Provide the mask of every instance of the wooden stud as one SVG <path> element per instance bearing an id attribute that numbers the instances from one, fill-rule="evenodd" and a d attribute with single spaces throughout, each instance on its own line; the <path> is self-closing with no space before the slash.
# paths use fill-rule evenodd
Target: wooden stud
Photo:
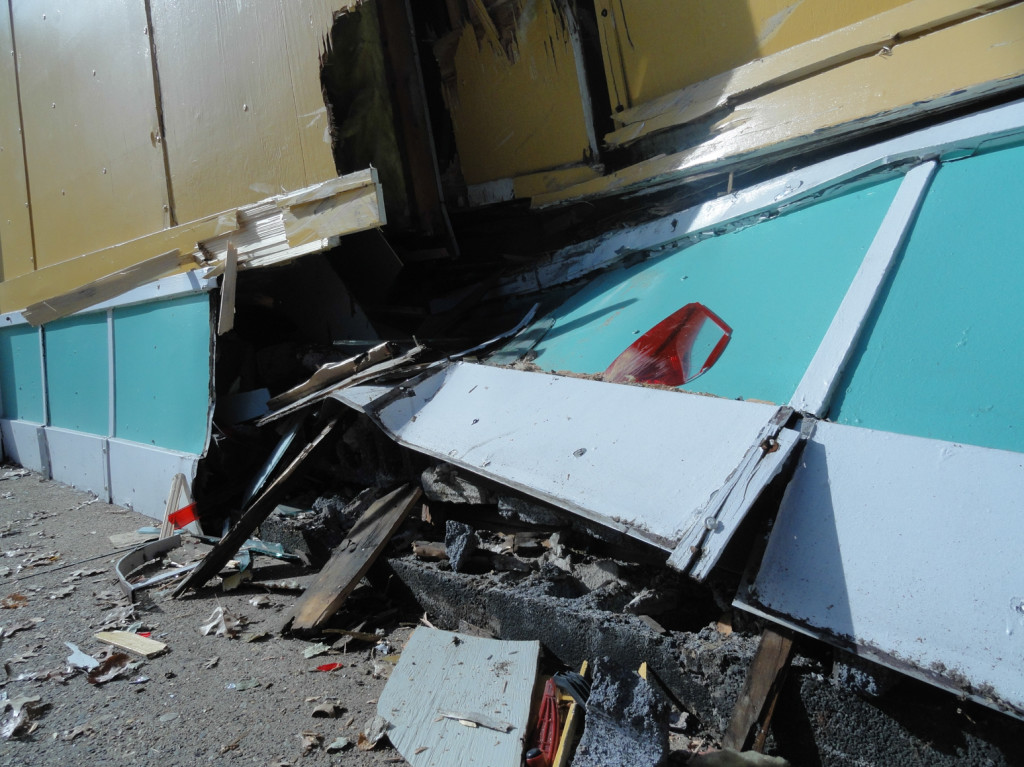
<path id="1" fill-rule="evenodd" d="M 748 750 L 753 746 L 758 752 L 763 749 L 771 718 L 791 661 L 793 642 L 792 637 L 769 627 L 762 632 L 761 642 L 748 670 L 747 676 L 722 743 L 723 748 L 732 748 L 738 751 Z"/>
<path id="2" fill-rule="evenodd" d="M 422 488 L 407 483 L 374 502 L 350 531 L 348 538 L 336 547 L 330 559 L 311 586 L 305 591 L 289 612 L 284 623 L 284 629 L 295 632 L 315 630 L 338 610 L 363 577 L 422 494 Z"/>

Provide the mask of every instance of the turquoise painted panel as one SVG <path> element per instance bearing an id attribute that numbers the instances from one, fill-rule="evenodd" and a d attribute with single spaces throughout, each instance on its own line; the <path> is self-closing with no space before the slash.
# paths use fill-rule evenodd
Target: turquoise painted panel
<path id="1" fill-rule="evenodd" d="M 1024 198 L 1024 147 L 1015 147 L 945 164 L 938 171 L 885 294 L 840 385 L 832 410 L 835 421 L 866 427 L 995 448 L 1024 451 L 1024 297 L 1024 217 L 1020 203 Z"/>
<path id="2" fill-rule="evenodd" d="M 544 369 L 589 374 L 602 372 L 625 349 L 657 323 L 690 302 L 702 303 L 732 328 L 732 338 L 718 362 L 702 376 L 679 388 L 733 398 L 758 399 L 781 404 L 788 402 L 827 329 L 902 180 L 898 178 L 850 192 L 744 229 L 708 239 L 666 256 L 599 277 L 554 312 L 554 323 L 536 348 L 535 363 Z"/>
<path id="3" fill-rule="evenodd" d="M 109 429 L 109 372 L 107 319 L 105 313 L 95 313 L 58 321 L 45 326 L 47 383 L 50 425 L 105 436 Z"/>
<path id="4" fill-rule="evenodd" d="M 42 424 L 44 418 L 42 374 L 39 335 L 38 329 L 25 325 L 0 329 L 0 393 L 2 397 L 3 417 Z"/>
<path id="5" fill-rule="evenodd" d="M 115 435 L 119 438 L 200 455 L 206 444 L 211 381 L 211 336 L 209 298 L 206 294 L 197 294 L 160 302 L 114 310 L 115 388 Z"/>

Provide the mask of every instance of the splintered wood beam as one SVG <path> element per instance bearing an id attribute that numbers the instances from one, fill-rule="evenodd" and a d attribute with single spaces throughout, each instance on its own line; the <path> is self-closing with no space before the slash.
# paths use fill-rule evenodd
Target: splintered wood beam
<path id="1" fill-rule="evenodd" d="M 752 747 L 759 752 L 763 749 L 771 718 L 791 661 L 793 645 L 792 637 L 778 632 L 770 627 L 763 631 L 757 652 L 748 670 L 747 676 L 722 743 L 723 748 L 732 748 L 738 751 L 748 750 Z"/>
<path id="2" fill-rule="evenodd" d="M 311 631 L 318 628 L 338 610 L 380 554 L 396 530 L 420 498 L 422 491 L 418 485 L 405 484 L 377 500 L 354 525 L 346 539 L 336 547 L 330 559 L 313 582 L 296 602 L 285 618 L 283 630 L 295 633 Z"/>
<path id="3" fill-rule="evenodd" d="M 234 324 L 238 255 L 235 246 L 229 242 L 226 253 L 221 286 L 221 297 L 218 318 L 217 335 L 223 335 L 234 328 Z"/>
<path id="4" fill-rule="evenodd" d="M 192 572 L 173 592 L 173 597 L 180 597 L 187 589 L 198 589 L 218 573 L 237 552 L 244 543 L 261 523 L 276 507 L 281 489 L 330 433 L 338 422 L 339 417 L 333 417 L 315 438 L 305 446 L 286 468 L 268 485 L 264 491 L 249 507 L 221 540 L 209 551 L 201 562 Z"/>

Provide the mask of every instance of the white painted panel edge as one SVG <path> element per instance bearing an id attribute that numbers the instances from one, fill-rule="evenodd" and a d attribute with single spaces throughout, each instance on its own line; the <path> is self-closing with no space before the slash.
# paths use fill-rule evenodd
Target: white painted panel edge
<path id="1" fill-rule="evenodd" d="M 820 421 L 808 441 L 786 493 L 754 583 L 739 590 L 735 605 L 1001 711 L 1024 718 L 1024 573 L 1020 566 L 1020 541 L 1024 539 L 1024 518 L 1020 513 L 1020 500 L 1024 495 L 1024 454 L 836 424 Z"/>
<path id="2" fill-rule="evenodd" d="M 929 161 L 916 166 L 907 173 L 888 210 L 822 341 L 791 398 L 790 405 L 798 411 L 821 417 L 827 410 L 839 380 L 893 266 L 897 260 L 938 166 L 937 161 Z"/>
<path id="3" fill-rule="evenodd" d="M 106 437 L 54 427 L 45 427 L 44 431 L 48 449 L 52 479 L 82 490 L 90 491 L 105 502 L 109 502 Z"/>
<path id="4" fill-rule="evenodd" d="M 172 480 L 177 473 L 184 474 L 191 488 L 195 478 L 200 456 L 163 449 L 118 439 L 109 439 L 110 489 L 112 502 L 132 509 L 155 519 L 163 519 Z"/>
<path id="5" fill-rule="evenodd" d="M 590 272 L 613 265 L 630 254 L 677 249 L 697 234 L 785 207 L 820 194 L 849 180 L 879 172 L 891 166 L 949 155 L 966 156 L 993 142 L 1015 140 L 1024 136 L 1024 101 L 1016 101 L 923 129 L 827 160 L 684 210 L 665 215 L 625 230 L 617 230 L 594 239 L 566 247 L 498 286 L 491 295 L 520 295 L 572 281 Z"/>

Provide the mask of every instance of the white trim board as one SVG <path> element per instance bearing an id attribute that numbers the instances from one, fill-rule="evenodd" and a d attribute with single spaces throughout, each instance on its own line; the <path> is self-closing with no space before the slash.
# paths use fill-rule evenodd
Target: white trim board
<path id="1" fill-rule="evenodd" d="M 938 167 L 938 162 L 928 161 L 914 168 L 907 173 L 888 210 L 823 339 L 790 400 L 790 406 L 799 411 L 821 417 L 826 413 L 833 394 L 889 274 L 895 264 Z"/>
<path id="2" fill-rule="evenodd" d="M 926 159 L 951 159 L 969 156 L 981 148 L 1024 139 L 1024 101 L 1017 101 L 924 129 L 820 162 L 802 169 L 681 211 L 675 212 L 625 230 L 618 230 L 584 242 L 566 247 L 502 282 L 489 296 L 506 296 L 527 294 L 577 280 L 596 270 L 609 268 L 630 255 L 678 249 L 699 236 L 714 236 L 714 229 L 726 226 L 757 223 L 758 217 L 816 199 L 825 192 L 872 174 L 902 174 L 904 165 L 917 164 Z"/>

